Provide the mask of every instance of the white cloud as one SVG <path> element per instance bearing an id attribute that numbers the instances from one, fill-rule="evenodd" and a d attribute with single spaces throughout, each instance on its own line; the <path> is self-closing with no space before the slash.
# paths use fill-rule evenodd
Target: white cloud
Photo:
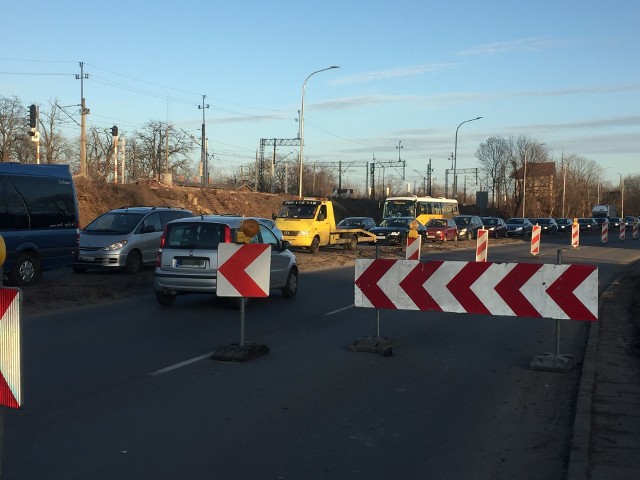
<path id="1" fill-rule="evenodd" d="M 527 38 L 523 39 L 483 44 L 464 50 L 457 52 L 458 55 L 465 56 L 493 55 L 495 54 L 527 50 L 532 51 L 553 48 L 565 43 L 566 41 L 543 38 Z"/>

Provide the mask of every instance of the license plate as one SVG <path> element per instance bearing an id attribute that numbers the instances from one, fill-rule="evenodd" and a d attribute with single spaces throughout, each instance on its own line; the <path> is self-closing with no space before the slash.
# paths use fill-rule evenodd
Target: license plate
<path id="1" fill-rule="evenodd" d="M 206 263 L 205 259 L 184 258 L 186 259 L 176 259 L 176 268 L 180 268 L 205 269 Z"/>
<path id="2" fill-rule="evenodd" d="M 384 240 L 386 237 L 382 235 L 377 235 L 377 237 L 376 238 L 380 240 Z"/>
<path id="3" fill-rule="evenodd" d="M 80 257 L 79 255 L 79 260 L 82 261 L 92 262 L 95 261 L 95 257 L 89 256 L 85 256 L 81 255 Z"/>

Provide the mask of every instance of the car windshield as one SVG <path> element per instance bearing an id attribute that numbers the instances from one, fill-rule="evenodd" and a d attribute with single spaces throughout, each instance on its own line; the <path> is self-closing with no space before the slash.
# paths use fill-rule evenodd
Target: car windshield
<path id="1" fill-rule="evenodd" d="M 314 219 L 317 207 L 317 204 L 314 203 L 298 204 L 292 203 L 294 204 L 287 204 L 283 205 L 277 217 L 284 218 Z"/>
<path id="2" fill-rule="evenodd" d="M 520 218 L 512 218 L 507 221 L 507 224 L 514 225 L 522 225 L 524 222 L 524 220 Z"/>
<path id="3" fill-rule="evenodd" d="M 443 219 L 432 219 L 427 222 L 426 226 L 429 227 L 446 227 L 447 225 L 447 220 Z"/>
<path id="4" fill-rule="evenodd" d="M 388 218 L 383 220 L 380 224 L 381 227 L 405 227 L 410 223 L 410 219 L 398 218 Z"/>
<path id="5" fill-rule="evenodd" d="M 468 225 L 470 222 L 470 218 L 468 217 L 460 217 L 455 219 L 457 225 Z"/>
<path id="6" fill-rule="evenodd" d="M 486 225 L 496 225 L 498 224 L 498 220 L 494 218 L 485 218 L 487 219 L 483 219 L 483 224 Z"/>
<path id="7" fill-rule="evenodd" d="M 137 226 L 144 215 L 143 213 L 125 212 L 107 212 L 94 220 L 90 224 L 85 227 L 84 231 L 88 232 L 122 234 L 129 233 Z"/>
<path id="8" fill-rule="evenodd" d="M 550 224 L 550 220 L 545 218 L 540 218 L 535 221 L 540 225 L 548 225 Z"/>
<path id="9" fill-rule="evenodd" d="M 360 227 L 363 223 L 363 221 L 359 219 L 343 219 L 338 225 L 338 226 L 345 227 Z"/>

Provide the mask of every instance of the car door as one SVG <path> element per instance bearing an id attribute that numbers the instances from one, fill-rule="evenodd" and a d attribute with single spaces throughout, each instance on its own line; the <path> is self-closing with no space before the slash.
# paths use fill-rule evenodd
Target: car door
<path id="1" fill-rule="evenodd" d="M 144 218 L 137 230 L 135 235 L 142 255 L 143 262 L 147 264 L 155 262 L 157 252 L 160 246 L 160 241 L 163 229 L 159 213 L 157 212 L 152 212 Z"/>
<path id="2" fill-rule="evenodd" d="M 266 243 L 271 245 L 270 287 L 284 285 L 288 273 L 289 261 L 289 257 L 280 250 L 280 243 L 273 232 L 269 228 L 264 225 L 260 224 L 260 233 L 252 239 L 252 243 Z"/>

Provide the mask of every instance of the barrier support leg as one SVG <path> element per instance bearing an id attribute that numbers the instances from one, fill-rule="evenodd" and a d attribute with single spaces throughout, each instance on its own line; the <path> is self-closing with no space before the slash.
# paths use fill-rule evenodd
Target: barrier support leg
<path id="1" fill-rule="evenodd" d="M 568 371 L 575 366 L 576 363 L 573 355 L 569 354 L 560 354 L 560 319 L 556 319 L 555 331 L 556 335 L 556 349 L 555 354 L 548 352 L 546 352 L 533 358 L 530 364 L 530 369 L 537 370 L 555 372 L 559 372 L 563 373 Z M 557 249 L 557 256 L 556 265 L 562 265 L 562 249 Z"/>
<path id="2" fill-rule="evenodd" d="M 247 361 L 269 353 L 270 349 L 265 345 L 245 342 L 245 312 L 247 299 L 244 297 L 240 297 L 240 344 L 232 344 L 218 348 L 211 357 L 213 360 L 241 362 Z"/>
<path id="3" fill-rule="evenodd" d="M 397 338 L 380 337 L 380 309 L 375 309 L 376 317 L 376 336 L 367 336 L 356 339 L 348 348 L 351 351 L 377 353 L 382 353 L 385 357 L 393 355 L 393 347 L 395 347 L 399 344 Z M 380 259 L 380 252 L 379 247 L 376 243 L 376 259 Z"/>

